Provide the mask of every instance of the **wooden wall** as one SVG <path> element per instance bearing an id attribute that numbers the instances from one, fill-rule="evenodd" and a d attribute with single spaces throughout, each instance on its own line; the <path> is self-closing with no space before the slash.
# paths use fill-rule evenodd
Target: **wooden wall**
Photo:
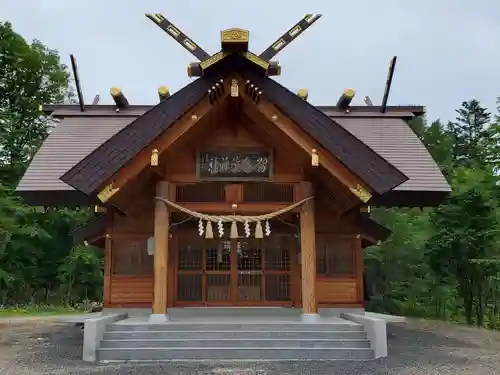
<path id="1" fill-rule="evenodd" d="M 358 238 L 355 223 L 355 214 L 336 220 L 332 220 L 327 208 L 323 206 L 317 206 L 316 213 L 316 223 L 317 271 L 316 291 L 318 304 L 323 307 L 364 307 L 363 276 L 363 250 L 361 246 L 361 238 Z"/>
<path id="2" fill-rule="evenodd" d="M 268 139 L 255 136 L 251 128 L 256 126 L 246 115 L 240 115 L 235 121 L 225 116 L 221 115 L 211 119 L 207 126 L 208 132 L 200 134 L 186 145 L 182 144 L 181 147 L 173 147 L 165 152 L 162 156 L 162 164 L 167 180 L 174 182 L 196 182 L 196 156 L 198 151 L 203 150 L 230 149 L 230 148 L 269 149 L 273 150 L 274 166 L 274 181 L 285 182 L 300 182 L 303 178 L 303 160 L 298 156 L 291 155 L 282 145 L 273 144 Z M 283 138 L 282 143 L 288 142 Z"/>
<path id="3" fill-rule="evenodd" d="M 153 235 L 154 203 L 152 198 L 154 194 L 154 179 L 149 182 L 139 181 L 133 182 L 142 185 L 129 190 L 134 191 L 133 195 L 122 198 L 130 204 L 127 216 L 115 215 L 108 230 L 110 236 L 106 242 L 105 271 L 105 306 L 151 306 L 153 295 L 153 270 L 151 262 L 153 257 L 146 254 L 146 239 Z M 173 146 L 162 155 L 160 162 L 160 170 L 166 180 L 179 183 L 187 183 L 196 182 L 196 151 L 231 147 L 238 148 L 264 148 L 273 150 L 274 158 L 274 182 L 298 182 L 304 180 L 304 167 L 310 163 L 310 159 L 297 152 L 290 152 L 295 148 L 285 136 L 280 142 L 274 142 L 246 116 L 241 114 L 234 118 L 224 110 L 209 117 L 203 126 L 205 130 L 194 130 L 194 134 L 186 135 L 185 141 Z M 316 221 L 318 254 L 330 259 L 333 253 L 351 253 L 354 264 L 353 272 L 347 274 L 317 273 L 317 300 L 321 307 L 363 306 L 362 257 L 361 240 L 357 238 L 354 217 L 343 218 L 339 220 L 334 219 L 328 207 L 320 203 L 316 206 Z M 171 251 L 168 271 L 170 287 L 168 305 L 173 306 L 174 284 L 174 255 Z M 120 258 L 129 259 L 128 263 L 139 265 L 130 269 L 115 267 Z M 300 265 L 296 264 L 293 288 L 300 291 Z M 174 248 L 175 237 L 171 241 Z"/>

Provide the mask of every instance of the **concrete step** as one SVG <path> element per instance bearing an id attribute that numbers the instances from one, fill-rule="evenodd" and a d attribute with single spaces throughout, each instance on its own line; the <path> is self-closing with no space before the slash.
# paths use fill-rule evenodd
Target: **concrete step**
<path id="1" fill-rule="evenodd" d="M 252 319 L 257 317 L 261 317 L 265 318 L 274 317 L 282 319 L 291 318 L 300 318 L 303 309 L 292 308 L 272 307 L 190 307 L 183 307 L 181 308 L 168 308 L 169 316 L 173 319 L 187 319 L 198 318 L 202 319 L 211 318 L 221 318 L 223 319 L 228 317 L 235 318 L 248 318 Z M 151 311 L 149 309 L 148 315 Z"/>
<path id="2" fill-rule="evenodd" d="M 363 331 L 363 326 L 356 324 L 323 324 L 325 323 L 312 324 L 294 323 L 284 322 L 283 324 L 275 323 L 185 323 L 151 324 L 112 324 L 107 326 L 107 331 L 111 332 L 128 331 L 305 331 L 309 332 L 314 331 L 333 331 L 337 330 L 344 331 Z"/>
<path id="3" fill-rule="evenodd" d="M 237 348 L 229 349 L 225 347 L 218 347 L 202 348 L 196 347 L 174 348 L 164 348 L 102 348 L 98 349 L 98 361 L 105 361 L 173 361 L 177 360 L 184 361 L 244 360 L 251 361 L 269 360 L 273 361 L 320 360 L 369 360 L 374 358 L 373 349 L 338 348 L 333 349 L 317 348 L 269 348 L 255 347 Z"/>
<path id="4" fill-rule="evenodd" d="M 285 339 L 281 338 L 277 339 L 249 339 L 233 338 L 231 339 L 200 340 L 164 339 L 154 339 L 138 340 L 132 339 L 110 340 L 105 340 L 101 341 L 101 348 L 176 348 L 189 347 L 208 348 L 212 347 L 227 348 L 243 348 L 247 347 L 270 348 L 357 348 L 370 348 L 370 344 L 368 340 L 344 339 L 339 340 L 325 339 Z"/>
<path id="5" fill-rule="evenodd" d="M 231 331 L 217 330 L 211 331 L 203 330 L 199 331 L 190 329 L 181 331 L 167 330 L 163 331 L 157 330 L 147 330 L 141 331 L 137 330 L 123 331 L 108 331 L 104 333 L 103 340 L 135 339 L 136 340 L 160 339 L 197 340 L 208 340 L 238 338 L 243 339 L 266 339 L 270 338 L 281 339 L 353 339 L 363 340 L 367 338 L 365 331 L 345 331 L 341 330 L 323 331 L 314 331 L 292 330 L 296 327 L 290 327 L 288 331 L 280 330 L 276 331 L 273 326 L 273 330 L 263 331 L 259 330 L 257 331 L 249 330 Z"/>

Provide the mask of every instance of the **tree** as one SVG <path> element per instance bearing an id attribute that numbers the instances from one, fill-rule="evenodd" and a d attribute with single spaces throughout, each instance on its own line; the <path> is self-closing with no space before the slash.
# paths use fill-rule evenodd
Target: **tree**
<path id="1" fill-rule="evenodd" d="M 448 122 L 448 130 L 453 136 L 455 140 L 453 151 L 454 158 L 459 165 L 473 166 L 479 164 L 483 164 L 485 160 L 484 150 L 485 140 L 487 139 L 488 131 L 486 126 L 489 122 L 491 118 L 491 114 L 486 108 L 482 107 L 476 99 L 463 102 L 461 108 L 456 110 L 458 115 L 455 122 Z"/>
<path id="2" fill-rule="evenodd" d="M 498 97 L 496 101 L 496 108 L 497 112 L 495 116 L 494 122 L 489 126 L 487 133 L 485 149 L 485 159 L 488 164 L 492 166 L 496 173 L 498 173 L 500 169 L 500 97 Z"/>
<path id="3" fill-rule="evenodd" d="M 51 129 L 52 123 L 40 112 L 40 106 L 47 103 L 57 103 L 71 99 L 72 94 L 69 88 L 69 74 L 65 65 L 61 64 L 58 53 L 45 47 L 41 42 L 36 40 L 29 44 L 19 34 L 15 33 L 9 23 L 0 23 L 0 283 L 0 305 L 7 303 L 49 302 L 49 296 L 59 293 L 62 287 L 61 276 L 64 271 L 62 267 L 72 253 L 73 241 L 70 231 L 89 217 L 89 210 L 48 209 L 41 212 L 25 205 L 12 191 L 30 160 Z M 80 270 L 79 262 L 88 263 L 89 256 L 77 256 L 73 262 L 74 270 Z M 72 300 L 82 299 L 85 295 L 75 295 Z M 89 249 L 89 254 L 95 254 Z M 80 255 L 86 248 L 82 248 Z"/>
<path id="4" fill-rule="evenodd" d="M 61 64 L 58 53 L 45 47 L 40 41 L 34 40 L 30 45 L 18 34 L 13 31 L 11 23 L 0 23 L 0 174 L 0 180 L 8 186 L 14 186 L 21 176 L 28 162 L 50 130 L 51 124 L 41 113 L 40 108 L 43 104 L 63 102 L 70 94 L 68 87 L 69 75 L 65 65 Z"/>
<path id="5" fill-rule="evenodd" d="M 422 135 L 422 141 L 438 165 L 445 175 L 449 174 L 453 166 L 454 161 L 454 155 L 450 151 L 455 147 L 455 138 L 443 125 L 440 120 L 438 120 L 431 123 L 431 125 L 426 127 Z"/>
<path id="6" fill-rule="evenodd" d="M 498 275 L 497 261 L 500 257 L 497 247 L 499 238 L 498 191 L 498 179 L 489 169 L 469 169 L 463 166 L 454 171 L 453 180 L 453 193 L 447 203 L 441 206 L 431 214 L 431 220 L 437 233 L 429 240 L 427 256 L 436 277 L 446 281 L 448 277 L 452 277 L 457 281 L 458 293 L 462 299 L 467 323 L 473 324 L 474 305 L 476 310 L 477 325 L 484 326 L 484 311 L 486 300 L 485 292 L 487 285 L 488 278 Z"/>

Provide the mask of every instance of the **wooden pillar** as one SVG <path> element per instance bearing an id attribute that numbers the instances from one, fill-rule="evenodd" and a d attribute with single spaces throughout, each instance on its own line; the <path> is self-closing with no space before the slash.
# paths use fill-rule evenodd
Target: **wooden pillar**
<path id="1" fill-rule="evenodd" d="M 301 251 L 302 289 L 302 305 L 304 317 L 315 319 L 314 314 L 318 313 L 316 298 L 316 235 L 315 224 L 314 199 L 312 199 L 302 205 L 300 213 L 300 229 Z M 299 185 L 301 199 L 312 196 L 313 194 L 313 188 L 311 182 L 301 182 Z"/>
<path id="2" fill-rule="evenodd" d="M 167 206 L 159 200 L 155 200 L 154 223 L 154 297 L 150 321 L 157 322 L 167 321 L 168 279 L 168 264 L 169 214 Z M 158 181 L 156 187 L 156 196 L 168 199 L 168 195 L 169 183 L 165 181 Z"/>
<path id="3" fill-rule="evenodd" d="M 106 234 L 105 237 L 104 261 L 104 282 L 103 305 L 105 307 L 109 307 L 111 303 L 111 271 L 112 253 L 111 255 L 112 247 L 112 240 L 108 234 Z"/>

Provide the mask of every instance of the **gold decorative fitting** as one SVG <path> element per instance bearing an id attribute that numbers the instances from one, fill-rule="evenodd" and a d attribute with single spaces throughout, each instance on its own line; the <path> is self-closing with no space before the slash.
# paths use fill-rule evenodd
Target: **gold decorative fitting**
<path id="1" fill-rule="evenodd" d="M 370 213 L 371 211 L 371 206 L 365 205 L 360 207 L 360 212 L 363 213 Z"/>
<path id="2" fill-rule="evenodd" d="M 121 94 L 121 89 L 118 87 L 113 87 L 110 89 L 110 93 L 113 97 L 117 96 Z"/>
<path id="3" fill-rule="evenodd" d="M 266 70 L 268 69 L 270 65 L 269 62 L 266 61 L 251 52 L 248 51 L 244 53 L 244 55 L 245 57 L 252 62 Z"/>
<path id="4" fill-rule="evenodd" d="M 297 94 L 300 98 L 307 101 L 308 97 L 308 90 L 304 88 L 301 89 L 300 88 Z"/>
<path id="5" fill-rule="evenodd" d="M 159 165 L 159 150 L 157 149 L 153 149 L 151 155 L 150 165 L 155 167 Z"/>
<path id="6" fill-rule="evenodd" d="M 278 117 L 275 113 L 274 115 L 271 116 L 273 117 L 271 117 L 273 121 L 275 121 L 279 118 Z"/>
<path id="7" fill-rule="evenodd" d="M 192 120 L 195 121 L 199 118 L 198 117 L 196 114 L 193 114 L 191 117 Z"/>
<path id="8" fill-rule="evenodd" d="M 361 238 L 361 236 L 362 235 L 358 234 L 356 236 L 357 239 Z"/>
<path id="9" fill-rule="evenodd" d="M 247 30 L 237 28 L 234 28 L 221 31 L 221 49 L 230 53 L 237 53 L 244 52 L 248 51 L 249 31 Z"/>
<path id="10" fill-rule="evenodd" d="M 158 89 L 158 91 L 159 95 L 168 97 L 170 94 L 168 86 L 160 86 Z"/>
<path id="11" fill-rule="evenodd" d="M 216 53 L 206 60 L 200 63 L 200 66 L 202 70 L 206 69 L 212 65 L 216 63 L 224 58 L 228 55 L 228 53 L 223 51 L 219 51 L 221 52 Z"/>
<path id="12" fill-rule="evenodd" d="M 311 165 L 315 167 L 318 167 L 319 165 L 319 158 L 318 151 L 316 149 L 312 149 L 311 160 Z"/>
<path id="13" fill-rule="evenodd" d="M 94 208 L 94 212 L 97 213 L 106 213 L 107 211 L 106 207 L 101 207 L 103 206 L 96 205 Z"/>
<path id="14" fill-rule="evenodd" d="M 107 201 L 121 189 L 117 188 L 113 188 L 113 183 L 112 183 L 108 185 L 102 190 L 98 193 L 98 199 L 103 203 L 105 203 Z"/>
<path id="15" fill-rule="evenodd" d="M 371 193 L 367 191 L 364 187 L 359 184 L 354 188 L 350 188 L 350 191 L 354 194 L 364 202 L 368 202 L 371 198 L 372 197 Z"/>
<path id="16" fill-rule="evenodd" d="M 233 28 L 221 31 L 221 42 L 236 43 L 241 43 L 248 42 L 249 40 L 249 31 L 247 30 L 236 28 Z"/>
<path id="17" fill-rule="evenodd" d="M 351 88 L 349 88 L 344 90 L 344 95 L 349 98 L 353 98 L 355 95 L 355 90 Z"/>
<path id="18" fill-rule="evenodd" d="M 239 95 L 239 88 L 237 79 L 232 79 L 231 88 L 231 97 L 238 97 Z"/>

